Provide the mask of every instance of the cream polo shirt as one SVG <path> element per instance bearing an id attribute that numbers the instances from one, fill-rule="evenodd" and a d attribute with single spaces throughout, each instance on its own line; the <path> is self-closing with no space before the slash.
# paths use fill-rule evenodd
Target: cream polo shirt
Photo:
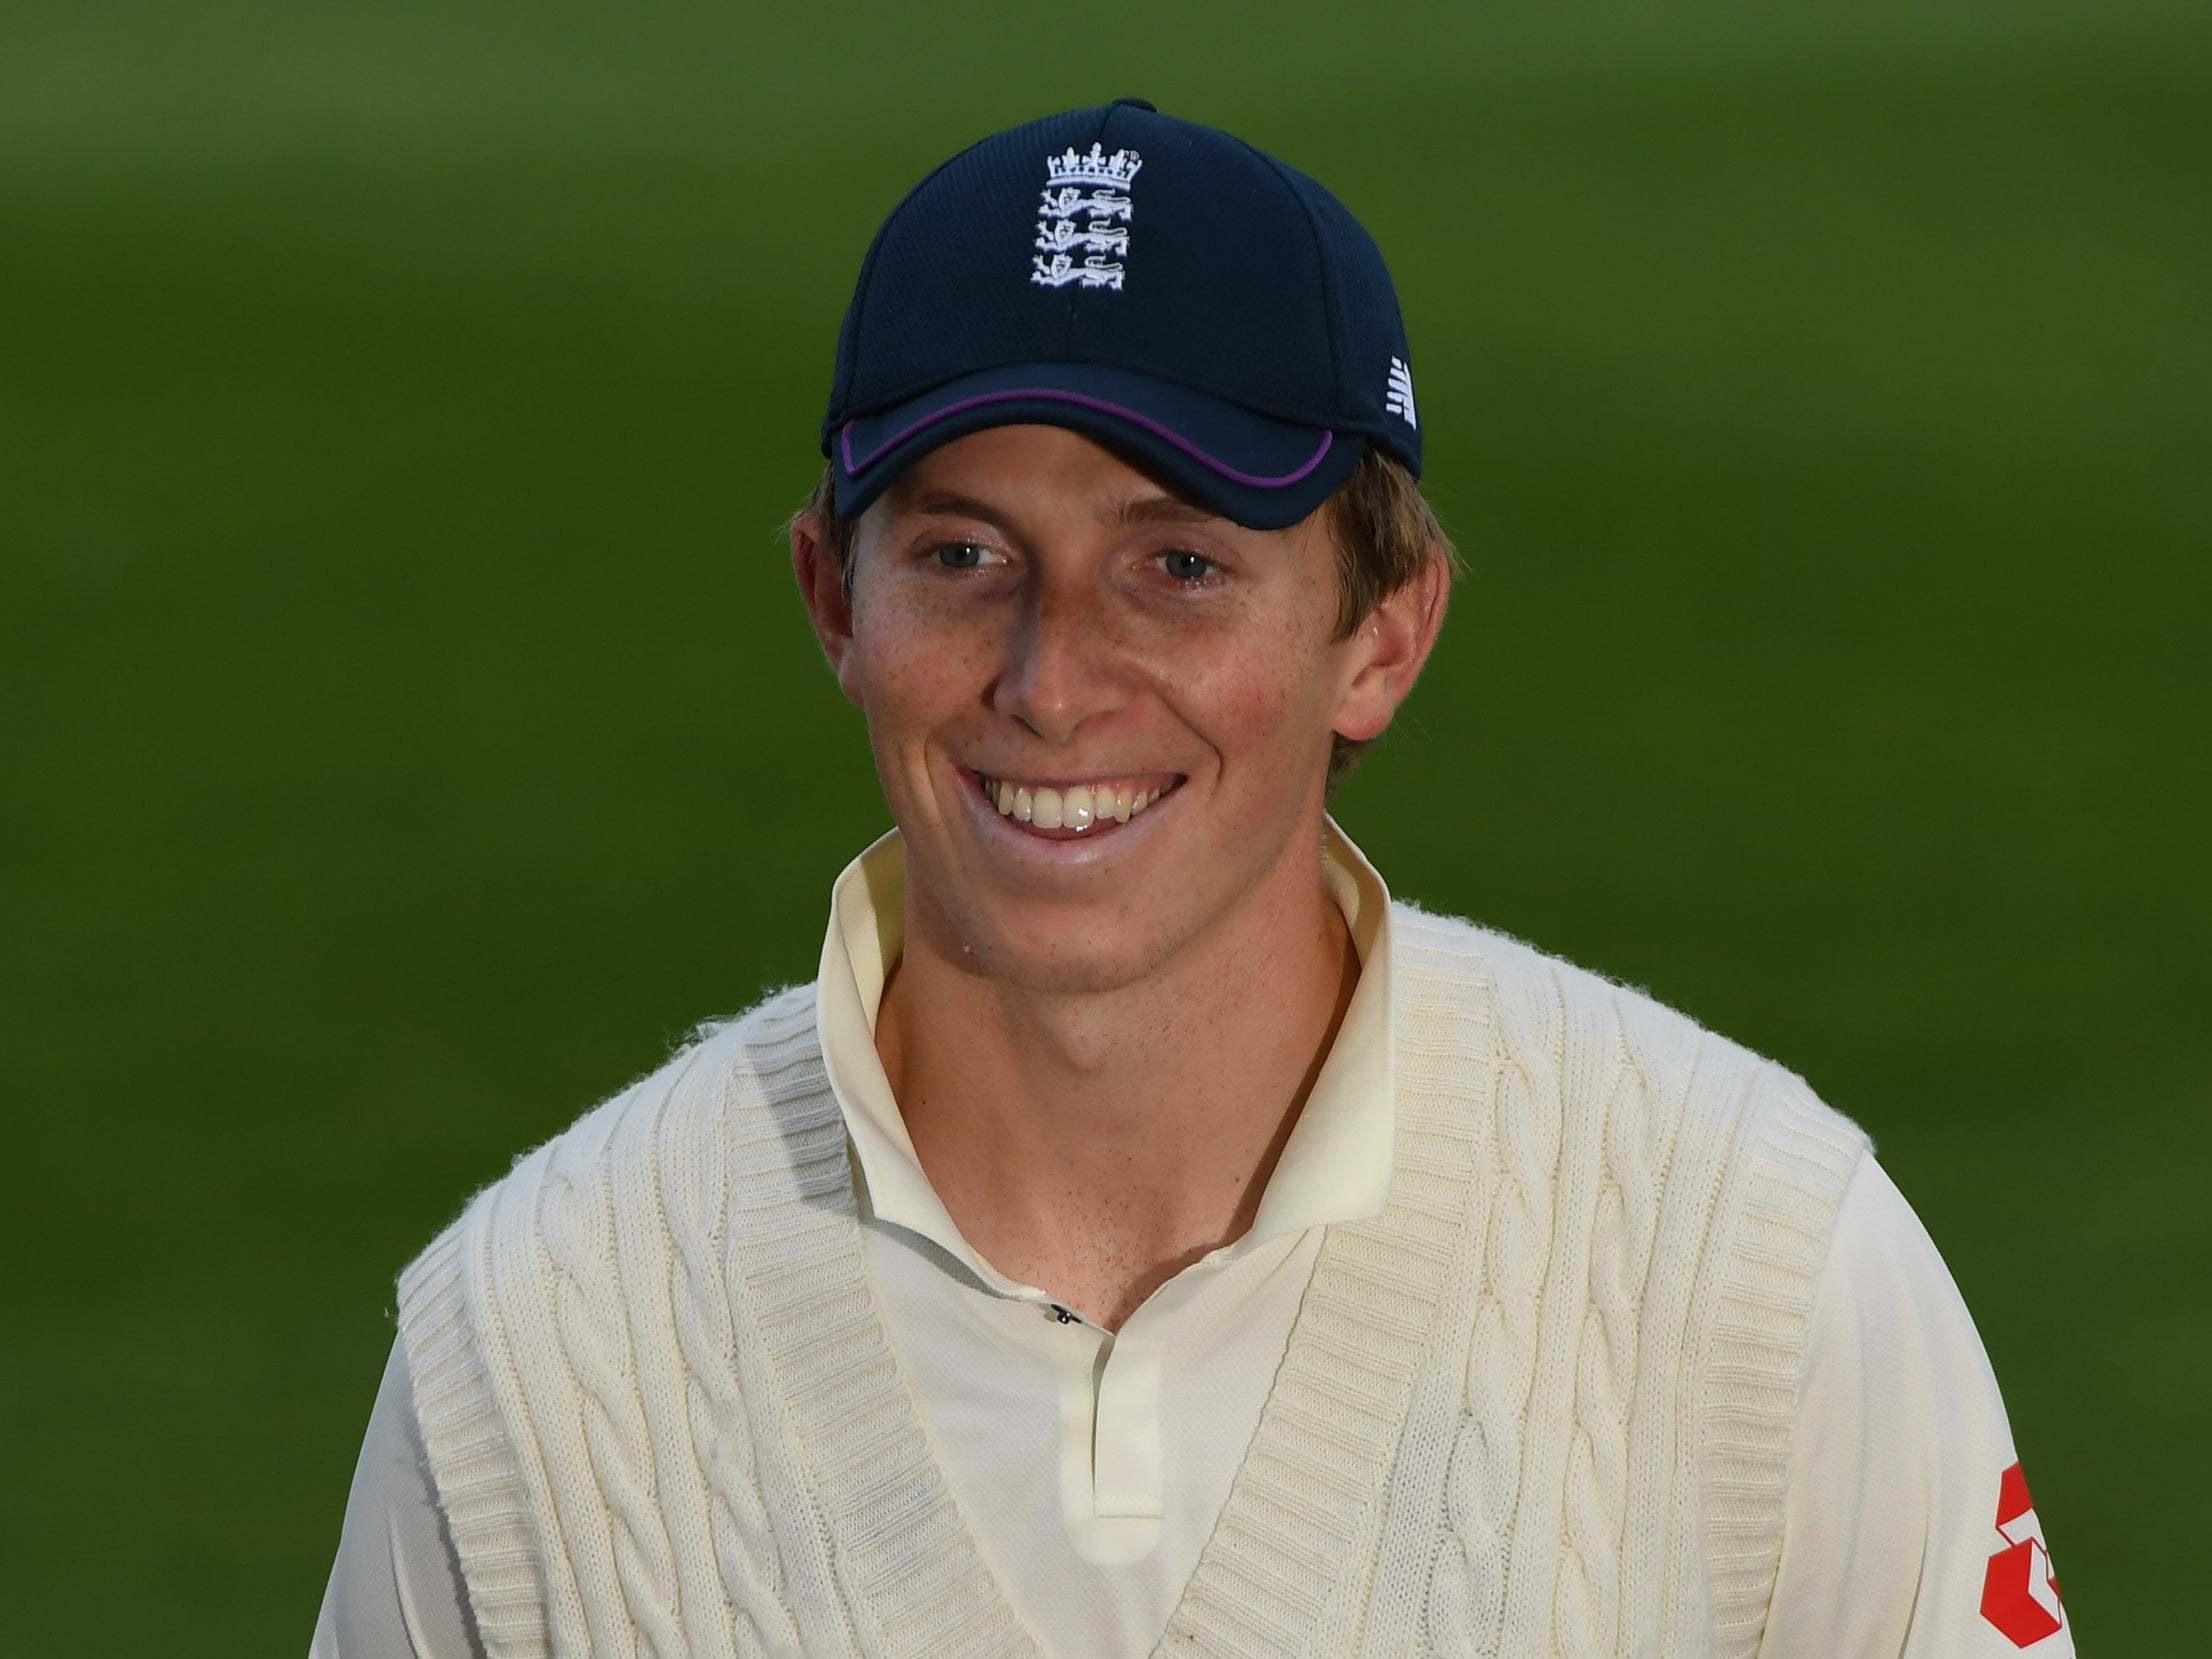
<path id="1" fill-rule="evenodd" d="M 1285 1346 L 1326 1225 L 1380 1215 L 1388 1197 L 1394 1147 L 1388 890 L 1364 858 L 1332 830 L 1324 873 L 1360 958 L 1361 974 L 1332 1045 L 1245 1235 L 1181 1270 L 1110 1333 L 1072 1316 L 1045 1288 L 1014 1282 L 983 1259 L 962 1236 L 921 1167 L 875 1050 L 874 1017 L 902 939 L 905 861 L 895 836 L 878 841 L 837 882 L 818 984 L 818 1033 L 859 1168 L 862 1216 L 897 1344 L 914 1374 L 951 1487 L 1032 1629 L 1083 1631 L 1071 1653 L 1123 1654 L 1148 1650 L 1166 1625 L 1242 1461 Z"/>
<path id="2" fill-rule="evenodd" d="M 902 942 L 904 859 L 895 833 L 877 842 L 839 876 L 822 954 L 817 1017 L 827 1072 L 847 1126 L 867 1259 L 949 1485 L 1026 1625 L 1056 1657 L 1114 1659 L 1152 1649 L 1190 1576 L 1256 1426 L 1327 1225 L 1379 1214 L 1390 1182 L 1394 1115 L 1389 896 L 1378 874 L 1332 824 L 1324 872 L 1360 955 L 1361 976 L 1332 1047 L 1245 1236 L 1183 1269 L 1110 1334 L 1068 1314 L 1047 1290 L 1003 1276 L 961 1236 L 918 1162 L 873 1044 L 874 1015 Z M 1980 1614 L 1985 1559 L 2011 1542 L 1994 1524 L 2001 1472 L 2014 1461 L 2002 1406 L 1963 1302 L 1910 1208 L 1869 1157 L 1850 1180 L 1814 1309 L 1781 1568 L 1763 1651 L 1768 1654 L 1997 1655 L 2020 1651 Z M 396 1343 L 369 1427 L 312 1650 L 315 1659 L 461 1659 L 481 1652 L 422 1449 L 403 1352 Z M 2064 1629 L 2030 1649 L 2040 1659 L 2073 1651 Z"/>

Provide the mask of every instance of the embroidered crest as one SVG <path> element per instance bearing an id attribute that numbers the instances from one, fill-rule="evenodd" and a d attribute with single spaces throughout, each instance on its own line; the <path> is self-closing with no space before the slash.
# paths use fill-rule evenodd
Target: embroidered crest
<path id="1" fill-rule="evenodd" d="M 1395 414 L 1403 418 L 1409 427 L 1418 428 L 1410 367 L 1395 355 L 1389 361 L 1386 385 L 1385 405 L 1386 413 Z"/>
<path id="2" fill-rule="evenodd" d="M 1031 282 L 1057 289 L 1075 283 L 1086 289 L 1123 289 L 1133 207 L 1128 191 L 1143 162 L 1137 152 L 1121 148 L 1108 155 L 1096 141 L 1085 154 L 1070 148 L 1046 159 L 1048 178 L 1040 197 L 1041 217 L 1036 226 Z"/>

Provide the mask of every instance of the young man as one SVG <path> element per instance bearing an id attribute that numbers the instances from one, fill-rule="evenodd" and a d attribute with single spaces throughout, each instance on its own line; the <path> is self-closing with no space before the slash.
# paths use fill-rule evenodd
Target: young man
<path id="1" fill-rule="evenodd" d="M 1329 778 L 1408 696 L 1442 624 L 1453 559 L 1415 484 L 1422 456 L 1409 350 L 1380 253 L 1333 196 L 1241 142 L 1126 100 L 995 135 L 930 174 L 878 233 L 847 314 L 823 437 L 830 470 L 791 534 L 800 591 L 841 689 L 861 711 L 897 831 L 855 859 L 834 888 L 820 977 L 718 1027 L 484 1191 L 401 1280 L 400 1323 L 315 1643 L 319 1655 L 696 1654 L 2063 1654 L 2071 1644 L 1983 1351 L 1938 1256 L 1854 1129 L 1790 1074 L 1632 992 L 1470 925 L 1400 905 L 1325 813 Z"/>

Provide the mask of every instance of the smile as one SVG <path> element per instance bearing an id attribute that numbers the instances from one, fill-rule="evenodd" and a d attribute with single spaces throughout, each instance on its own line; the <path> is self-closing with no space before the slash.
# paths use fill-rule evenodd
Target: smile
<path id="1" fill-rule="evenodd" d="M 1141 814 L 1180 784 L 1179 774 L 1160 774 L 1104 779 L 1074 784 L 997 777 L 970 773 L 986 802 L 1000 815 L 1039 833 L 1057 838 L 1088 835 L 1124 823 Z"/>

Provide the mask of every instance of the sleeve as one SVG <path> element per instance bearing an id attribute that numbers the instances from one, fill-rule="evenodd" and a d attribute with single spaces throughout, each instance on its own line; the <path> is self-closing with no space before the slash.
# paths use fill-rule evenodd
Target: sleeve
<path id="1" fill-rule="evenodd" d="M 1768 1659 L 2011 1659 L 2068 1659 L 2075 1651 L 2043 1536 L 2027 1491 L 1996 1382 L 1968 1311 L 1932 1241 L 1888 1175 L 1868 1156 L 1850 1179 L 1812 1311 L 1777 1580 L 1760 1653 Z"/>
<path id="2" fill-rule="evenodd" d="M 313 1636 L 309 1659 L 483 1659 L 483 1651 L 422 1443 L 404 1348 L 395 1341 L 375 1402 L 346 1507 L 340 1543 Z"/>

